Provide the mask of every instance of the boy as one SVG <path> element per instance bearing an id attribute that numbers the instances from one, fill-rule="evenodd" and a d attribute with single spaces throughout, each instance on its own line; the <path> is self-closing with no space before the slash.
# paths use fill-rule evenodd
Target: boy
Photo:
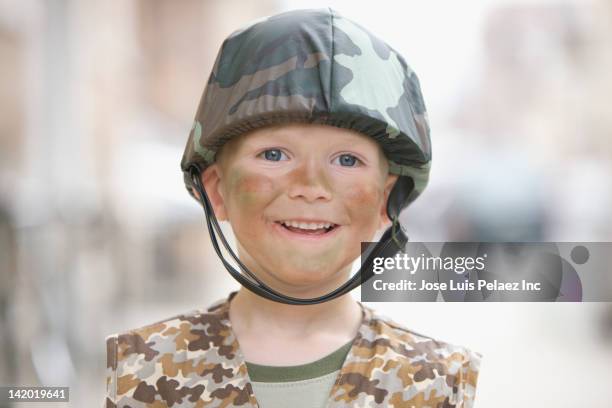
<path id="1" fill-rule="evenodd" d="M 214 245 L 226 268 L 243 286 L 207 308 L 178 315 L 144 327 L 107 337 L 107 407 L 339 407 L 343 406 L 446 407 L 472 407 L 481 356 L 475 352 L 413 332 L 346 295 L 355 285 L 345 283 L 363 241 L 370 241 L 379 228 L 392 224 L 373 251 L 403 240 L 398 224 L 398 213 L 422 192 L 427 182 L 431 155 L 427 117 L 417 78 L 399 54 L 368 31 L 330 9 L 291 11 L 259 20 L 231 34 L 222 45 L 196 115 L 181 165 L 189 193 L 203 205 Z M 216 242 L 217 220 L 230 222 L 236 237 L 237 260 L 246 278 L 225 261 Z"/>

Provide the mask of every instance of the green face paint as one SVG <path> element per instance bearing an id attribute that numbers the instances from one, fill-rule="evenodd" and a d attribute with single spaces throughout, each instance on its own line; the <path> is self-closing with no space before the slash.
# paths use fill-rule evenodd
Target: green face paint
<path id="1" fill-rule="evenodd" d="M 384 202 L 384 177 L 380 176 L 384 158 L 374 140 L 347 130 L 323 125 L 293 124 L 279 127 L 272 131 L 259 130 L 235 142 L 223 160 L 222 183 L 224 202 L 232 228 L 241 248 L 241 260 L 255 273 L 272 286 L 287 294 L 307 288 L 339 286 L 346 280 L 351 263 L 360 256 L 361 242 L 370 240 L 378 227 Z M 336 226 L 328 232 L 317 234 L 308 234 L 308 228 L 316 228 L 317 223 L 330 223 Z M 351 155 L 356 158 L 351 165 L 341 165 L 340 155 Z M 270 149 L 278 149 L 274 156 L 279 160 L 270 160 L 262 153 Z M 282 221 L 304 223 L 303 228 L 283 226 Z"/>

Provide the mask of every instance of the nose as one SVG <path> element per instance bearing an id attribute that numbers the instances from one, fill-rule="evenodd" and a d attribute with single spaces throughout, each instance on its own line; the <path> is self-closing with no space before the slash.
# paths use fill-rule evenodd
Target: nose
<path id="1" fill-rule="evenodd" d="M 304 160 L 291 171 L 288 192 L 289 197 L 293 199 L 303 199 L 308 202 L 314 202 L 318 200 L 327 201 L 331 199 L 332 189 L 324 167 L 314 156 Z"/>

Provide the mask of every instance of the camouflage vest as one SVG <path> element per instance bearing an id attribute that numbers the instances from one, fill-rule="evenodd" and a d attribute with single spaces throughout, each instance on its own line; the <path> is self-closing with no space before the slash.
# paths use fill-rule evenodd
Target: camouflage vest
<path id="1" fill-rule="evenodd" d="M 169 318 L 137 329 L 107 337 L 107 382 L 106 407 L 156 408 L 169 407 L 260 407 L 254 394 L 243 356 L 229 320 L 229 301 L 238 292 L 231 292 L 227 298 L 217 301 L 210 307 Z M 350 406 L 361 407 L 470 408 L 473 404 L 481 355 L 464 347 L 452 345 L 414 332 L 403 327 L 359 302 L 362 309 L 362 322 L 329 396 L 327 408 L 336 408 Z"/>

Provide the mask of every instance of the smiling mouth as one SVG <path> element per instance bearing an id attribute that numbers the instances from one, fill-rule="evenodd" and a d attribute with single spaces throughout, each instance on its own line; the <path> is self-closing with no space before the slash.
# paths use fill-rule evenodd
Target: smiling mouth
<path id="1" fill-rule="evenodd" d="M 289 221 L 276 221 L 275 223 L 279 225 L 283 228 L 294 233 L 297 233 L 307 235 L 323 235 L 329 233 L 335 229 L 340 225 L 332 223 L 309 223 Z"/>

